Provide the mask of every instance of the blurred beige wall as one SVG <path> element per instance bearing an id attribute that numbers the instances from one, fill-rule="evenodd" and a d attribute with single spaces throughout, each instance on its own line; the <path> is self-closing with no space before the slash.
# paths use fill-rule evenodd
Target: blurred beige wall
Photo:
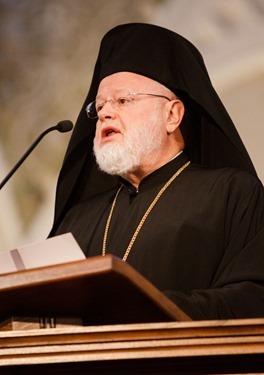
<path id="1" fill-rule="evenodd" d="M 214 85 L 233 119 L 254 162 L 260 178 L 264 181 L 264 175 L 262 142 L 264 134 L 261 125 L 264 109 L 264 0 L 74 0 L 0 0 L 0 46 L 1 50 L 0 69 L 0 97 L 1 101 L 0 122 L 0 181 L 38 135 L 43 130 L 63 119 L 75 121 L 87 92 L 100 41 L 105 32 L 117 24 L 129 22 L 144 22 L 155 23 L 173 30 L 190 39 L 202 52 Z M 45 239 L 52 224 L 56 181 L 70 134 L 51 133 L 42 142 L 30 157 L 2 190 L 0 198 L 0 252 L 31 242 Z"/>

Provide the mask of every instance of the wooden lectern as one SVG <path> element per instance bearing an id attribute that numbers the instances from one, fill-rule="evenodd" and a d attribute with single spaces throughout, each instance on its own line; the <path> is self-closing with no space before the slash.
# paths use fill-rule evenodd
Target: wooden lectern
<path id="1" fill-rule="evenodd" d="M 96 257 L 80 261 L 7 274 L 0 276 L 0 374 L 100 374 L 221 374 L 264 373 L 264 319 L 194 322 L 179 308 L 129 265 L 109 255 L 104 257 Z"/>

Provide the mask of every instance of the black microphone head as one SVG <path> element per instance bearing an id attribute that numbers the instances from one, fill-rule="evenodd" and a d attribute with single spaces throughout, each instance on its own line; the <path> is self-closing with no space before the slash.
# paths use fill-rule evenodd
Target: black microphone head
<path id="1" fill-rule="evenodd" d="M 66 132 L 71 131 L 73 127 L 73 123 L 71 121 L 67 120 L 62 120 L 64 121 L 61 121 L 57 124 L 56 129 L 60 132 Z"/>

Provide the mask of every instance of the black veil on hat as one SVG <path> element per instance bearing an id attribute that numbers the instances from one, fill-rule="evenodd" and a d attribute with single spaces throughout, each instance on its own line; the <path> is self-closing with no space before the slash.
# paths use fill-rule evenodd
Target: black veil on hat
<path id="1" fill-rule="evenodd" d="M 128 71 L 146 76 L 159 82 L 167 87 L 181 98 L 187 109 L 187 114 L 182 126 L 182 130 L 186 145 L 186 150 L 192 162 L 213 167 L 235 167 L 244 169 L 256 175 L 254 167 L 234 125 L 212 85 L 201 55 L 197 49 L 187 40 L 178 34 L 164 28 L 149 24 L 133 23 L 118 26 L 109 31 L 102 40 L 89 92 L 80 113 L 68 147 L 58 181 L 57 189 L 54 226 L 51 234 L 55 232 L 57 227 L 64 215 L 71 206 L 80 201 L 106 190 L 113 188 L 118 182 L 118 178 L 104 173 L 98 170 L 92 151 L 96 121 L 88 118 L 85 111 L 87 104 L 95 99 L 100 81 L 107 76 L 120 71 Z"/>

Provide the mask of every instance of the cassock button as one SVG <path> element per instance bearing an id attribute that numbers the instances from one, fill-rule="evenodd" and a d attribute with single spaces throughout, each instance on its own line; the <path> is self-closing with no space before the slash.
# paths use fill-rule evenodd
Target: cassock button
<path id="1" fill-rule="evenodd" d="M 136 196 L 137 194 L 137 189 L 134 187 L 129 187 L 128 189 L 128 193 L 132 196 Z"/>

